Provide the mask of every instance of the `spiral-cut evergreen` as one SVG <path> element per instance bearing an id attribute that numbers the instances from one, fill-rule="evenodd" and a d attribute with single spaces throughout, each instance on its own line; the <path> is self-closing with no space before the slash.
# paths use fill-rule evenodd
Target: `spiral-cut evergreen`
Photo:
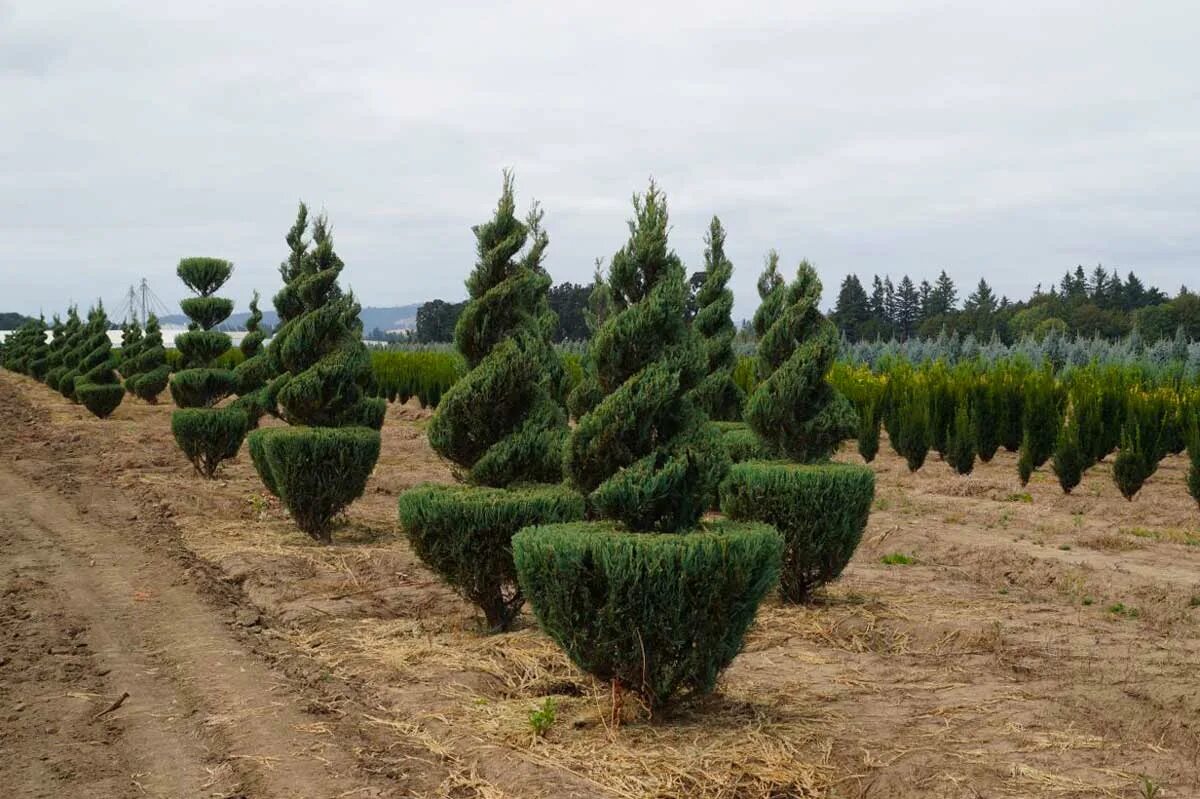
<path id="1" fill-rule="evenodd" d="M 690 394 L 707 373 L 703 348 L 698 336 L 685 320 L 687 297 L 683 264 L 667 244 L 668 218 L 664 195 L 652 184 L 645 197 L 635 198 L 636 219 L 630 223 L 631 239 L 613 258 L 608 279 L 613 309 L 591 342 L 590 355 L 602 400 L 580 419 L 567 449 L 566 470 L 574 484 L 585 493 L 599 514 L 620 521 L 635 531 L 673 532 L 694 527 L 728 468 L 728 458 L 702 410 L 695 403 Z"/>
<path id="2" fill-rule="evenodd" d="M 103 335 L 107 337 L 108 321 L 102 303 L 89 310 L 86 323 L 82 324 L 65 343 L 66 350 L 63 362 L 66 369 L 58 382 L 58 390 L 66 398 L 74 402 L 79 402 L 76 391 L 76 385 L 85 371 L 82 367 L 86 357 L 95 350 L 99 343 L 96 336 Z"/>
<path id="3" fill-rule="evenodd" d="M 800 463 L 827 459 L 842 440 L 854 434 L 858 423 L 854 411 L 847 399 L 829 385 L 826 377 L 837 355 L 839 338 L 836 326 L 820 313 L 821 284 L 812 266 L 805 261 L 799 265 L 796 279 L 790 286 L 772 289 L 755 319 L 756 326 L 764 327 L 758 346 L 759 369 L 763 380 L 747 401 L 746 421 L 764 443 L 778 455 Z"/>
<path id="4" fill-rule="evenodd" d="M 97 417 L 106 418 L 119 406 L 124 397 L 124 390 L 116 373 L 117 361 L 108 336 L 108 320 L 102 306 L 98 304 L 91 328 L 93 332 L 82 346 L 87 351 L 78 364 L 78 375 L 74 383 L 75 398 Z"/>
<path id="5" fill-rule="evenodd" d="M 151 404 L 156 404 L 160 394 L 167 387 L 170 377 L 170 368 L 167 363 L 162 335 L 158 320 L 154 314 L 150 314 L 147 318 L 143 337 L 136 343 L 132 356 L 127 360 L 123 360 L 121 370 L 125 380 L 126 391 Z"/>
<path id="6" fill-rule="evenodd" d="M 692 324 L 703 340 L 708 373 L 694 390 L 694 400 L 713 421 L 741 421 L 745 394 L 734 380 L 733 375 L 736 359 L 732 346 L 736 331 L 731 316 L 734 297 L 727 285 L 734 269 L 724 252 L 725 232 L 718 218 L 713 216 L 705 241 L 705 279 L 697 293 L 696 300 L 698 307 Z"/>
<path id="7" fill-rule="evenodd" d="M 175 343 L 182 356 L 185 369 L 175 373 L 170 382 L 171 394 L 179 409 L 172 414 L 172 428 L 176 441 L 201 476 L 212 478 L 222 461 L 235 456 L 244 438 L 248 424 L 245 412 L 237 408 L 215 406 L 233 391 L 234 376 L 231 370 L 218 368 L 213 363 L 231 347 L 229 335 L 213 329 L 232 314 L 233 305 L 230 300 L 213 296 L 232 274 L 233 266 L 229 261 L 215 258 L 182 258 L 177 269 L 178 277 L 197 295 L 180 302 L 181 308 L 192 321 L 188 331 L 178 336 Z"/>
<path id="8" fill-rule="evenodd" d="M 827 377 L 838 350 L 837 328 L 819 312 L 821 286 L 813 266 L 801 261 L 795 282 L 786 285 L 778 271 L 778 255 L 772 250 L 757 287 L 763 300 L 753 320 L 759 336 L 758 364 L 761 381 L 747 402 L 747 421 L 768 461 L 740 463 L 721 487 L 721 507 L 732 519 L 770 523 L 784 537 L 780 589 L 785 601 L 805 602 L 815 588 L 839 575 L 857 547 L 866 524 L 874 492 L 874 473 L 864 466 L 825 463 L 842 440 L 857 433 L 858 417 L 849 401 L 829 384 Z M 804 465 L 776 461 L 784 458 Z"/>
<path id="9" fill-rule="evenodd" d="M 304 229 L 294 226 L 288 242 L 295 241 L 293 255 L 280 271 L 290 280 L 274 299 L 282 322 L 267 351 L 271 373 L 278 375 L 264 389 L 264 406 L 294 427 L 259 429 L 250 434 L 250 450 L 255 466 L 268 489 L 279 496 L 301 529 L 321 541 L 330 541 L 330 519 L 361 493 L 379 455 L 380 434 L 387 401 L 365 395 L 371 375 L 370 357 L 361 339 L 360 307 L 351 294 L 342 293 L 337 281 L 344 265 L 334 251 L 332 235 L 323 216 L 313 222 L 311 251 L 303 242 Z M 300 221 L 307 220 L 302 204 Z"/>
<path id="10" fill-rule="evenodd" d="M 257 427 L 259 420 L 266 411 L 265 404 L 265 386 L 272 376 L 270 365 L 262 346 L 266 337 L 261 328 L 263 315 L 259 308 L 259 295 L 256 290 L 249 305 L 250 314 L 245 323 L 246 333 L 239 346 L 245 359 L 234 368 L 235 388 L 238 398 L 233 404 L 246 412 L 251 429 Z"/>
<path id="11" fill-rule="evenodd" d="M 555 394 L 561 382 L 561 364 L 549 342 L 556 319 L 546 300 L 551 281 L 540 264 L 549 239 L 540 227 L 540 212 L 535 208 L 525 224 L 516 217 L 511 174 L 506 173 L 501 197 L 493 220 L 473 228 L 477 239 L 478 262 L 467 283 L 470 298 L 456 326 L 456 344 L 471 370 L 445 394 L 429 427 L 429 442 L 437 452 L 455 464 L 466 483 L 500 488 L 513 483 L 560 481 L 562 454 L 567 432 L 566 414 Z M 530 247 L 523 257 L 518 257 L 530 239 Z"/>
<path id="12" fill-rule="evenodd" d="M 33 377 L 40 380 L 47 370 L 47 361 L 49 350 L 46 340 L 46 327 L 44 319 L 38 318 L 26 322 L 11 334 L 5 343 L 1 361 L 5 369 Z"/>
<path id="13" fill-rule="evenodd" d="M 685 318 L 687 295 L 682 262 L 669 248 L 666 199 L 652 182 L 646 195 L 635 198 L 628 243 L 614 256 L 609 273 L 609 312 L 590 345 L 590 367 L 596 398 L 569 437 L 565 466 L 573 484 L 585 493 L 600 522 L 530 526 L 513 537 L 513 555 L 522 592 L 529 598 L 540 624 L 579 667 L 621 689 L 636 691 L 650 705 L 665 703 L 677 691 L 707 692 L 738 651 L 761 598 L 776 583 L 783 541 L 771 527 L 733 522 L 697 527 L 730 463 L 715 429 L 693 399 L 693 391 L 708 371 L 700 336 Z"/>
<path id="14" fill-rule="evenodd" d="M 469 369 L 443 396 L 429 428 L 430 446 L 454 464 L 466 487 L 422 486 L 405 493 L 397 505 L 405 532 L 420 558 L 463 596 L 483 610 L 490 630 L 507 630 L 525 601 L 517 587 L 511 548 L 511 538 L 522 526 L 579 520 L 584 512 L 582 497 L 564 486 L 529 485 L 561 481 L 563 449 L 567 435 L 567 416 L 561 405 L 562 366 L 549 341 L 556 321 L 546 298 L 551 282 L 540 264 L 548 242 L 536 203 L 525 223 L 516 218 L 512 174 L 505 172 L 501 197 L 491 220 L 473 229 L 477 242 L 477 263 L 467 282 L 469 300 L 456 327 L 456 344 Z M 498 490 L 519 483 L 520 490 Z"/>
<path id="15" fill-rule="evenodd" d="M 49 347 L 47 362 L 49 367 L 45 379 L 46 386 L 54 390 L 58 390 L 60 380 L 68 371 L 65 360 L 70 349 L 70 343 L 77 334 L 82 325 L 76 306 L 71 306 L 68 310 L 67 320 L 61 324 L 60 328 L 56 327 L 54 335 Z"/>

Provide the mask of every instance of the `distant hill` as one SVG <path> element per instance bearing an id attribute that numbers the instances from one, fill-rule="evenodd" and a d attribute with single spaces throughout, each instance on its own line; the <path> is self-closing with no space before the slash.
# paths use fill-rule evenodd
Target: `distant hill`
<path id="1" fill-rule="evenodd" d="M 369 332 L 377 328 L 383 331 L 415 328 L 416 317 L 419 304 L 384 307 L 364 307 L 360 315 L 364 331 Z M 244 329 L 245 320 L 250 316 L 248 312 L 234 313 L 221 328 L 228 330 L 239 330 Z M 187 326 L 189 319 L 181 313 L 160 317 L 161 324 L 176 326 Z M 263 324 L 273 328 L 278 324 L 277 314 L 272 310 L 263 309 Z"/>
<path id="2" fill-rule="evenodd" d="M 31 318 L 14 312 L 0 312 L 0 330 L 15 330 L 32 319 Z M 413 306 L 413 316 L 415 321 L 415 308 L 418 306 Z"/>

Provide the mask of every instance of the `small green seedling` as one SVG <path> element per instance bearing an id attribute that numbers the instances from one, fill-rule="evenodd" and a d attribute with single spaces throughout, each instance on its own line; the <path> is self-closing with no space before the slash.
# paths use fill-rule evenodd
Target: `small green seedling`
<path id="1" fill-rule="evenodd" d="M 535 740 L 540 737 L 544 737 L 556 721 L 556 701 L 551 697 L 546 697 L 540 708 L 531 710 L 529 714 L 529 723 L 534 735 Z"/>

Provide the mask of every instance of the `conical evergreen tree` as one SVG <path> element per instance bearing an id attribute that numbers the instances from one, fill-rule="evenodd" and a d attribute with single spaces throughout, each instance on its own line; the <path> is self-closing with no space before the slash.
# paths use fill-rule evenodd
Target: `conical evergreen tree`
<path id="1" fill-rule="evenodd" d="M 249 436 L 250 451 L 256 468 L 266 487 L 281 499 L 300 528 L 321 542 L 331 540 L 330 520 L 361 493 L 379 455 L 381 428 L 387 400 L 367 397 L 364 391 L 371 378 L 370 356 L 361 338 L 360 307 L 352 295 L 342 293 L 337 281 L 344 265 L 334 251 L 332 234 L 324 217 L 318 217 L 312 225 L 312 251 L 303 244 L 303 229 L 294 226 L 288 242 L 295 241 L 293 256 L 280 271 L 289 281 L 274 298 L 281 322 L 267 351 L 272 373 L 278 375 L 265 389 L 266 406 L 291 427 L 258 429 Z"/>
<path id="2" fill-rule="evenodd" d="M 60 380 L 68 371 L 65 360 L 70 350 L 71 342 L 77 334 L 82 325 L 76 306 L 71 306 L 68 310 L 67 320 L 61 325 L 61 330 L 57 330 L 51 343 L 48 358 L 48 370 L 45 381 L 47 386 L 54 390 L 58 390 Z"/>
<path id="3" fill-rule="evenodd" d="M 501 197 L 492 221 L 474 228 L 479 259 L 467 285 L 470 298 L 456 326 L 456 345 L 471 370 L 444 395 L 429 428 L 429 442 L 472 487 L 421 486 L 404 494 L 399 501 L 400 520 L 417 554 L 460 593 L 483 609 L 490 629 L 506 630 L 524 601 L 516 585 L 511 548 L 512 535 L 527 525 L 582 519 L 584 510 L 581 496 L 562 486 L 533 487 L 528 484 L 560 482 L 568 419 L 557 397 L 560 364 L 549 340 L 556 323 L 546 297 L 552 281 L 540 265 L 548 240 L 540 225 L 541 214 L 536 205 L 524 224 L 516 218 L 511 174 L 505 173 Z M 501 491 L 473 486 L 505 487 L 523 483 L 521 490 Z"/>
<path id="4" fill-rule="evenodd" d="M 575 388 L 571 390 L 567 398 L 567 407 L 571 416 L 576 419 L 580 418 L 602 400 L 604 396 L 589 354 L 585 352 L 581 362 L 582 376 Z M 588 306 L 584 313 L 590 339 L 595 336 L 597 330 L 601 327 L 611 310 L 611 294 L 605 278 L 602 258 L 596 258 L 594 277 L 588 299 Z"/>
<path id="5" fill-rule="evenodd" d="M 841 442 L 855 433 L 857 420 L 849 401 L 830 386 L 826 377 L 838 352 L 839 340 L 836 327 L 822 316 L 818 307 L 822 287 L 814 269 L 806 262 L 801 262 L 795 283 L 785 289 L 772 289 L 756 317 L 756 326 L 766 327 L 759 341 L 758 357 L 763 380 L 749 399 L 746 414 L 747 422 L 764 443 L 779 455 L 801 463 L 826 459 Z"/>
<path id="6" fill-rule="evenodd" d="M 150 314 L 147 319 L 143 337 L 136 345 L 136 351 L 131 361 L 124 366 L 126 390 L 150 404 L 157 404 L 158 397 L 167 386 L 170 379 L 170 368 L 166 360 L 166 355 L 161 330 L 156 315 Z"/>
<path id="7" fill-rule="evenodd" d="M 79 376 L 75 379 L 74 388 L 76 399 L 98 418 L 106 418 L 119 406 L 125 395 L 116 371 L 117 362 L 108 334 L 108 321 L 102 305 L 98 305 L 93 322 L 90 326 L 93 332 L 84 345 L 86 353 L 80 361 L 78 368 Z"/>
<path id="8" fill-rule="evenodd" d="M 665 198 L 652 182 L 646 195 L 635 198 L 629 242 L 614 256 L 608 279 L 613 309 L 591 342 L 590 353 L 603 398 L 578 421 L 568 444 L 565 466 L 571 480 L 605 521 L 528 527 L 513 538 L 514 558 L 522 587 L 544 629 L 582 669 L 621 688 L 639 692 L 650 705 L 661 704 L 678 690 L 710 691 L 720 671 L 736 656 L 759 601 L 776 580 L 781 541 L 767 526 L 726 522 L 695 528 L 728 464 L 716 434 L 690 396 L 707 371 L 701 339 L 684 318 L 688 296 L 683 265 L 667 244 L 668 218 Z"/>
<path id="9" fill-rule="evenodd" d="M 97 336 L 101 334 L 107 336 L 108 322 L 102 304 L 98 305 L 89 310 L 87 321 L 65 342 L 68 349 L 64 356 L 64 363 L 66 370 L 59 380 L 58 389 L 63 396 L 73 402 L 78 402 L 76 394 L 76 382 L 82 375 L 82 365 L 85 358 L 94 350 L 98 343 Z"/>
<path id="10" fill-rule="evenodd" d="M 694 390 L 694 400 L 713 421 L 741 421 L 745 395 L 733 379 L 733 371 L 736 361 L 732 346 L 736 331 L 732 319 L 733 295 L 726 285 L 732 276 L 733 266 L 724 253 L 725 232 L 718 218 L 714 216 L 705 240 L 705 277 L 696 297 L 698 308 L 693 324 L 703 339 L 707 363 L 708 374 Z"/>
<path id="11" fill-rule="evenodd" d="M 248 427 L 247 415 L 238 408 L 214 407 L 233 391 L 234 377 L 232 370 L 215 367 L 216 360 L 231 347 L 229 335 L 214 329 L 233 312 L 233 301 L 213 296 L 233 273 L 233 263 L 217 258 L 194 257 L 182 259 L 177 268 L 178 277 L 197 295 L 180 301 L 181 308 L 191 320 L 188 332 L 176 336 L 175 344 L 182 356 L 183 369 L 175 373 L 170 382 L 171 395 L 179 409 L 172 414 L 172 429 L 177 442 L 200 476 L 212 478 L 221 462 L 236 455 Z"/>
<path id="12" fill-rule="evenodd" d="M 784 538 L 780 588 L 785 599 L 795 602 L 805 601 L 814 588 L 839 576 L 862 538 L 874 493 L 874 472 L 867 467 L 838 464 L 801 465 L 827 460 L 842 440 L 856 434 L 859 419 L 849 401 L 829 384 L 827 378 L 839 345 L 838 329 L 819 312 L 821 285 L 813 266 L 802 260 L 794 282 L 786 286 L 778 273 L 778 257 L 773 250 L 758 285 L 762 302 L 753 321 L 759 336 L 758 363 L 761 381 L 747 402 L 746 417 L 761 450 L 774 459 L 788 459 L 799 463 L 749 461 L 737 464 L 721 487 L 721 509 L 732 519 L 764 522 L 775 527 Z"/>

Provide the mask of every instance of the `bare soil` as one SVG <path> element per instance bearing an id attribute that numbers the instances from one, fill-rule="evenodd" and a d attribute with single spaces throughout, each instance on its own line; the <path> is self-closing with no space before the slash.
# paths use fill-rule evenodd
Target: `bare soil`
<path id="1" fill-rule="evenodd" d="M 1170 457 L 1131 504 L 1121 498 L 1102 463 L 1067 497 L 1047 472 L 1020 488 L 1013 455 L 1005 453 L 963 478 L 934 460 L 914 475 L 889 451 L 877 458 L 878 494 L 866 537 L 845 575 L 810 607 L 766 603 L 744 651 L 711 697 L 691 699 L 653 720 L 631 708 L 619 729 L 607 724 L 610 694 L 574 668 L 529 621 L 509 635 L 486 636 L 477 613 L 438 582 L 413 556 L 395 522 L 395 499 L 416 483 L 453 479 L 424 440 L 428 413 L 410 405 L 389 408 L 382 456 L 365 494 L 342 519 L 333 546 L 321 547 L 297 533 L 242 454 L 210 482 L 195 476 L 170 439 L 169 408 L 128 400 L 104 422 L 31 380 L 5 373 L 0 380 L 0 780 L 13 796 L 127 797 L 671 797 L 743 799 L 806 797 L 1200 797 L 1200 512 L 1185 490 L 1183 459 Z M 549 698 L 555 703 L 555 723 L 535 740 L 528 716 Z M 881 562 L 894 553 L 913 559 L 908 565 Z M 125 692 L 124 704 L 101 716 Z"/>

